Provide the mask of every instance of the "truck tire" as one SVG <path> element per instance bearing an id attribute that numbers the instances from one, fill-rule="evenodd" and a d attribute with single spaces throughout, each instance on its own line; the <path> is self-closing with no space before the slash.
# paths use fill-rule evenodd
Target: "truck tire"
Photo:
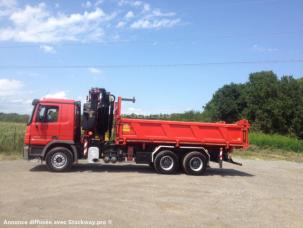
<path id="1" fill-rule="evenodd" d="M 73 161 L 72 155 L 71 151 L 64 147 L 55 147 L 48 152 L 46 156 L 46 162 L 47 166 L 51 171 L 58 172 L 62 172 L 67 171 L 71 168 Z"/>
<path id="2" fill-rule="evenodd" d="M 171 151 L 167 150 L 163 151 L 162 151 L 157 154 L 154 161 L 154 166 L 155 170 L 159 173 L 166 174 L 171 174 L 175 173 L 178 169 L 178 158 L 176 154 Z"/>
<path id="3" fill-rule="evenodd" d="M 182 164 L 183 169 L 187 175 L 202 175 L 206 170 L 207 165 L 207 161 L 206 157 L 200 152 L 195 151 L 191 152 L 190 152 L 184 156 Z"/>

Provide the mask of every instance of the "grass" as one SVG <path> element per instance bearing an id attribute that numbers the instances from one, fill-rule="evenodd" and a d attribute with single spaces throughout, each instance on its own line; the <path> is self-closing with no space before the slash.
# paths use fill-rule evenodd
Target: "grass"
<path id="1" fill-rule="evenodd" d="M 265 149 L 276 149 L 288 151 L 291 151 L 299 153 L 303 153 L 303 140 L 300 140 L 293 137 L 284 136 L 280 135 L 272 135 L 260 133 L 253 133 L 253 132 L 249 134 L 249 136 L 250 144 L 258 146 L 258 148 Z"/>
<path id="2" fill-rule="evenodd" d="M 11 158 L 19 158 L 22 156 L 23 144 L 25 129 L 26 124 L 22 123 L 2 122 L 0 122 L 0 159 Z"/>
<path id="3" fill-rule="evenodd" d="M 261 133 L 251 132 L 249 135 L 249 140 L 251 145 L 248 150 L 236 150 L 234 155 L 241 157 L 252 159 L 260 159 L 281 160 L 286 160 L 290 161 L 303 162 L 303 141 L 293 137 L 278 135 L 273 135 Z"/>

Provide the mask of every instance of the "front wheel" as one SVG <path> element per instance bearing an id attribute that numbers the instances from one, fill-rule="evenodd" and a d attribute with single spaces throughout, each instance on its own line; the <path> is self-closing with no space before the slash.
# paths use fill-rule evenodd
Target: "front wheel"
<path id="1" fill-rule="evenodd" d="M 176 154 L 171 151 L 167 151 L 169 150 L 165 151 L 162 151 L 157 154 L 154 161 L 154 166 L 155 170 L 159 173 L 166 174 L 172 174 L 176 172 L 178 168 L 178 158 Z"/>
<path id="2" fill-rule="evenodd" d="M 67 171 L 71 168 L 72 164 L 73 161 L 71 151 L 64 147 L 57 147 L 52 149 L 47 153 L 46 158 L 46 163 L 48 167 L 51 171 L 58 172 L 62 172 Z"/>
<path id="3" fill-rule="evenodd" d="M 185 155 L 185 156 L 183 159 L 182 165 L 184 170 L 186 174 L 193 175 L 201 175 L 206 171 L 207 161 L 206 157 L 201 153 L 199 152 L 194 151 Z"/>

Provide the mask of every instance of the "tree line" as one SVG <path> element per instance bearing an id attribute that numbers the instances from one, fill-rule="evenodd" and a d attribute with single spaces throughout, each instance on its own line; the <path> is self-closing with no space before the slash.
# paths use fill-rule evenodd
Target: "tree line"
<path id="1" fill-rule="evenodd" d="M 29 116 L 25 114 L 23 115 L 15 113 L 4 113 L 0 112 L 0 121 L 6 122 L 10 122 L 25 123 L 28 121 Z"/>
<path id="2" fill-rule="evenodd" d="M 206 119 L 213 121 L 222 120 L 228 122 L 234 122 L 242 118 L 248 119 L 252 124 L 253 129 L 259 131 L 266 133 L 276 133 L 286 135 L 293 135 L 303 139 L 303 79 L 296 79 L 291 76 L 283 76 L 279 78 L 271 71 L 264 71 L 250 74 L 248 82 L 243 84 L 233 84 L 226 85 L 216 91 L 211 100 L 207 104 L 204 110 L 203 114 Z"/>

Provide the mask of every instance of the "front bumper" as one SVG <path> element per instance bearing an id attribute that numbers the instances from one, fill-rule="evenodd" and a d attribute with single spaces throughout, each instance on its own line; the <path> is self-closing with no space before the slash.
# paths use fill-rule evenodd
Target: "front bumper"
<path id="1" fill-rule="evenodd" d="M 38 159 L 42 158 L 43 156 L 43 152 L 44 146 L 40 145 L 24 145 L 23 152 L 23 157 L 25 160 Z"/>

